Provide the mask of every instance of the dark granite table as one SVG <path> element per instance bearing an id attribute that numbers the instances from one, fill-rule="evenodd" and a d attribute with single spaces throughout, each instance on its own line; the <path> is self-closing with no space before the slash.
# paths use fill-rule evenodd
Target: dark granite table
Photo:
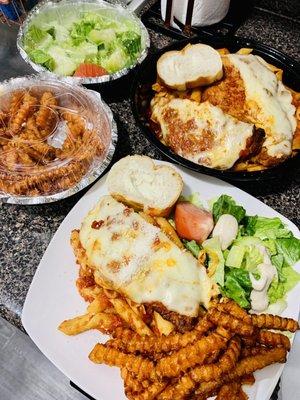
<path id="1" fill-rule="evenodd" d="M 35 271 L 46 248 L 55 232 L 66 215 L 84 193 L 84 191 L 70 198 L 53 204 L 37 206 L 21 206 L 0 204 L 0 315 L 21 328 L 20 316 L 25 297 Z M 288 6 L 292 0 L 286 1 L 260 0 L 253 13 L 237 31 L 237 35 L 251 38 L 279 49 L 300 61 L 300 25 L 298 0 L 294 0 L 295 7 L 293 13 Z M 146 140 L 137 127 L 130 108 L 129 97 L 130 78 L 121 91 L 115 84 L 110 90 L 104 90 L 104 97 L 111 107 L 119 124 L 119 141 L 116 152 L 115 160 L 127 154 L 145 154 L 157 158 L 162 158 L 161 154 Z M 241 188 L 252 194 L 290 219 L 299 226 L 300 222 L 300 193 L 299 189 L 300 177 L 286 177 L 285 182 L 276 181 L 268 185 L 246 185 Z M 4 67 L 4 55 L 9 46 L 16 53 L 14 46 L 15 32 L 5 30 L 4 26 L 0 24 L 0 73 L 4 78 L 22 73 L 16 58 L 10 60 L 11 64 L 8 68 Z M 150 30 L 150 34 L 152 42 L 152 50 L 166 45 L 174 40 Z M 282 11 L 282 4 L 288 8 Z"/>

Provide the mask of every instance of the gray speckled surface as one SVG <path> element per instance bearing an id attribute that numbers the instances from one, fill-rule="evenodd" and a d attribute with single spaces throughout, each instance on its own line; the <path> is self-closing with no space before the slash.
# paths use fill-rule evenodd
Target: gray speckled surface
<path id="1" fill-rule="evenodd" d="M 21 328 L 20 316 L 27 291 L 38 264 L 51 238 L 64 218 L 84 192 L 73 197 L 54 204 L 39 206 L 30 206 L 0 205 L 0 315 Z M 271 16 L 256 9 L 253 14 L 238 31 L 238 35 L 256 39 L 261 42 L 277 47 L 293 57 L 300 58 L 300 26 L 295 22 L 275 16 Z M 162 158 L 159 152 L 142 135 L 135 123 L 130 107 L 128 92 L 124 95 L 125 100 L 116 100 L 109 102 L 117 119 L 121 122 L 119 132 L 120 136 L 115 159 L 127 154 L 146 154 L 156 158 Z M 277 181 L 267 185 L 253 186 L 246 185 L 245 189 L 290 219 L 299 226 L 300 222 L 300 193 L 299 189 L 300 177 L 296 177 L 281 183 Z M 168 44 L 175 40 L 160 34 L 150 31 L 153 47 L 159 48 Z"/>

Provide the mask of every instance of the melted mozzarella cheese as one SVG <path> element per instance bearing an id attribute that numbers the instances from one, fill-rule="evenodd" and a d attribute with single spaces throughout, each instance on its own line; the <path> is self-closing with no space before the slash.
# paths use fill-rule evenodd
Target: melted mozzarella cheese
<path id="1" fill-rule="evenodd" d="M 141 216 L 109 196 L 104 196 L 85 218 L 80 231 L 80 241 L 86 252 L 89 265 L 117 290 L 137 303 L 154 302 L 160 302 L 170 310 L 183 315 L 194 316 L 198 315 L 199 303 L 207 306 L 210 299 L 212 284 L 206 273 L 206 271 L 190 253 L 181 250 L 158 228 L 145 221 Z"/>
<path id="2" fill-rule="evenodd" d="M 170 100 L 162 97 L 158 97 L 151 102 L 152 110 L 152 119 L 160 125 L 162 136 L 165 143 L 171 147 L 173 151 L 186 158 L 196 163 L 212 168 L 227 169 L 231 168 L 240 157 L 240 152 L 247 148 L 247 139 L 253 135 L 253 125 L 248 123 L 242 122 L 228 115 L 224 114 L 220 108 L 212 105 L 209 102 L 199 103 L 186 99 L 174 98 Z"/>
<path id="3" fill-rule="evenodd" d="M 266 62 L 258 56 L 230 54 L 226 56 L 239 71 L 244 83 L 246 95 L 246 107 L 249 111 L 251 120 L 258 126 L 264 129 L 266 133 L 266 138 L 264 145 L 267 149 L 268 154 L 272 157 L 279 157 L 291 155 L 291 147 L 293 135 L 296 128 L 295 108 L 292 104 L 292 95 L 276 77 L 276 76 L 267 66 Z"/>

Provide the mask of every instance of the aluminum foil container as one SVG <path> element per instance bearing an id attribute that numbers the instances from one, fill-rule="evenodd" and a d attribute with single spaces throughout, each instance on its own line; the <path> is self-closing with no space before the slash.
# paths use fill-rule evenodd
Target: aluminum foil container
<path id="1" fill-rule="evenodd" d="M 46 74 L 16 78 L 5 81 L 0 84 L 0 202 L 15 204 L 40 204 L 53 202 L 70 196 L 85 188 L 97 179 L 109 165 L 112 159 L 117 141 L 117 127 L 110 109 L 101 98 L 100 94 L 74 83 L 73 78 L 54 78 Z M 50 100 L 45 97 L 46 102 L 42 102 L 42 97 L 45 92 L 50 94 Z M 56 102 L 52 106 L 49 100 Z"/>
<path id="2" fill-rule="evenodd" d="M 113 10 L 118 12 L 122 16 L 132 19 L 139 25 L 142 39 L 142 49 L 140 55 L 132 65 L 126 68 L 124 68 L 112 74 L 96 77 L 92 77 L 88 78 L 84 77 L 71 77 L 75 82 L 85 84 L 91 84 L 108 82 L 119 78 L 126 75 L 128 72 L 143 61 L 147 55 L 150 44 L 150 40 L 148 32 L 146 28 L 134 12 L 121 6 L 120 4 L 112 4 L 102 0 L 45 0 L 38 3 L 30 12 L 24 22 L 20 27 L 17 38 L 17 47 L 23 59 L 37 72 L 46 72 L 56 76 L 58 76 L 49 71 L 41 65 L 34 63 L 29 57 L 23 46 L 24 37 L 31 24 L 45 12 L 57 13 L 57 18 L 63 25 L 63 13 L 70 9 L 78 8 L 78 11 L 93 11 L 99 9 Z"/>

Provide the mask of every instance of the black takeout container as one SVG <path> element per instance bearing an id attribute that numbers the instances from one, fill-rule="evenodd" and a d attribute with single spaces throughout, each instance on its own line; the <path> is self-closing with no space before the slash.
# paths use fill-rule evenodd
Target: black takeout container
<path id="1" fill-rule="evenodd" d="M 241 37 L 218 37 L 202 34 L 195 38 L 176 42 L 159 50 L 145 59 L 138 68 L 133 82 L 131 99 L 134 116 L 144 134 L 155 147 L 169 159 L 178 164 L 197 172 L 217 177 L 224 180 L 245 182 L 275 179 L 281 179 L 286 176 L 290 176 L 300 170 L 300 152 L 279 165 L 265 170 L 249 172 L 245 171 L 221 170 L 213 169 L 202 166 L 192 162 L 176 154 L 159 140 L 149 126 L 148 114 L 149 104 L 154 94 L 152 90 L 152 84 L 156 82 L 157 73 L 156 68 L 157 61 L 162 54 L 168 51 L 181 49 L 189 43 L 203 43 L 211 46 L 217 49 L 224 48 L 228 48 L 231 53 L 237 52 L 241 48 L 253 48 L 253 54 L 260 56 L 266 61 L 282 69 L 283 69 L 283 83 L 290 88 L 296 91 L 300 92 L 300 64 L 280 51 L 263 44 Z"/>

